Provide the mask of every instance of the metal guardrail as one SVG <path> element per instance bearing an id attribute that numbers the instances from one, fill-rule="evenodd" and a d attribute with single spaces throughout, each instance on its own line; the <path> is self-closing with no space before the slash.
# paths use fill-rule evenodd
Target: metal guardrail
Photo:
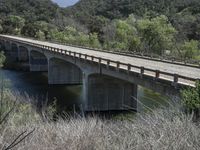
<path id="1" fill-rule="evenodd" d="M 2 39 L 6 39 L 15 42 L 17 42 L 35 47 L 50 51 L 56 53 L 73 57 L 73 58 L 84 59 L 84 60 L 93 62 L 97 63 L 101 65 L 106 65 L 109 69 L 109 67 L 113 67 L 117 70 L 123 70 L 127 71 L 127 73 L 133 72 L 139 74 L 140 76 L 144 76 L 143 75 L 155 78 L 156 80 L 159 79 L 170 81 L 172 82 L 172 85 L 177 85 L 177 84 L 195 87 L 195 82 L 200 79 L 193 78 L 177 74 L 175 74 L 158 70 L 151 69 L 140 66 L 136 66 L 131 64 L 123 63 L 118 61 L 114 61 L 112 60 L 94 56 L 86 54 L 74 52 L 69 50 L 60 49 L 55 47 L 52 47 L 40 44 L 36 44 L 31 42 L 27 42 L 22 40 L 18 40 L 11 38 L 6 37 L 2 37 Z"/>

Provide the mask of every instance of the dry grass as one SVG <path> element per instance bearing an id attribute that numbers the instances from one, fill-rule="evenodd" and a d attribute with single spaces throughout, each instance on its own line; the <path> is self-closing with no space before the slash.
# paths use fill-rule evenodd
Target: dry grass
<path id="1" fill-rule="evenodd" d="M 166 150 L 195 150 L 200 149 L 200 126 L 196 123 L 192 122 L 191 116 L 187 116 L 174 108 L 166 109 L 161 109 L 150 112 L 152 113 L 138 114 L 134 119 L 124 120 L 102 120 L 96 117 L 69 119 L 64 120 L 60 119 L 56 122 L 43 121 L 39 119 L 37 113 L 34 112 L 32 108 L 27 106 L 28 104 L 20 106 L 24 108 L 17 109 L 13 115 L 6 124 L 6 126 L 1 126 L 0 131 L 0 147 L 1 149 L 11 143 L 13 139 L 25 130 L 30 131 L 36 129 L 33 133 L 12 149 L 27 150 L 65 150 L 63 149 L 72 150 L 135 150 L 156 150 L 161 149 Z M 22 117 L 15 117 L 20 116 Z"/>

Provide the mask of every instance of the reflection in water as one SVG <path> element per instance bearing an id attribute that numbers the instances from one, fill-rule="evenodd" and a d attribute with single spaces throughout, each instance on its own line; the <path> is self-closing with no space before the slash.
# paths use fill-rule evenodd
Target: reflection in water
<path id="1" fill-rule="evenodd" d="M 9 70 L 2 70 L 1 72 L 3 73 L 4 77 L 10 81 L 10 85 L 9 87 L 14 91 L 18 91 L 22 94 L 26 93 L 27 94 L 31 97 L 38 100 L 39 103 L 44 102 L 47 98 L 48 97 L 49 102 L 53 102 L 55 99 L 57 102 L 57 104 L 60 112 L 64 110 L 67 111 L 71 111 L 75 109 L 73 108 L 80 109 L 81 106 L 83 106 L 82 101 L 82 86 L 80 85 L 69 86 L 63 85 L 48 85 L 48 82 L 47 73 L 35 72 L 25 72 Z M 143 110 L 147 107 L 152 108 L 150 109 L 156 108 L 161 105 L 166 105 L 166 100 L 167 98 L 160 95 L 147 89 L 140 87 L 138 89 L 138 100 L 141 102 L 138 105 L 139 111 Z"/>
<path id="2" fill-rule="evenodd" d="M 151 90 L 144 88 L 140 86 L 139 85 L 138 92 L 139 90 L 138 95 L 138 110 L 141 111 L 142 111 L 150 109 L 155 109 L 161 106 L 167 106 L 169 101 L 168 102 L 168 98 L 159 94 L 160 93 L 156 93 Z"/>

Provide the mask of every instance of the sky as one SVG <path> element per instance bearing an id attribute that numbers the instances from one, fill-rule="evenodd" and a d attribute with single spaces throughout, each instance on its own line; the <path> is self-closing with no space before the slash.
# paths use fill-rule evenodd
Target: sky
<path id="1" fill-rule="evenodd" d="M 79 1 L 80 0 L 52 0 L 52 1 L 57 3 L 59 6 L 64 7 L 70 6 L 75 4 L 75 3 Z"/>

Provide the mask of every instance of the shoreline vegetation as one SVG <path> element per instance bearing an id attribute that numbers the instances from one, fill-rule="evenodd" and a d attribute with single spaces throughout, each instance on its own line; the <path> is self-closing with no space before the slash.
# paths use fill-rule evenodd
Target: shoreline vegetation
<path id="1" fill-rule="evenodd" d="M 1 94 L 1 104 L 0 143 L 0 148 L 5 149 L 11 147 L 15 149 L 28 149 L 32 150 L 53 149 L 86 150 L 94 149 L 101 150 L 110 149 L 118 149 L 122 150 L 129 149 L 166 149 L 195 150 L 200 148 L 199 139 L 200 141 L 200 125 L 198 121 L 193 121 L 194 115 L 189 113 L 187 114 L 176 107 L 171 105 L 171 106 L 154 110 L 150 110 L 142 113 L 138 113 L 131 117 L 127 118 L 125 116 L 121 118 L 103 119 L 96 116 L 90 117 L 60 117 L 55 121 L 53 118 L 54 109 L 52 107 L 45 109 L 42 114 L 38 114 L 33 106 L 29 101 L 31 101 L 29 97 L 23 97 L 18 94 L 14 94 L 8 90 L 4 90 L 3 97 Z M 7 114 L 7 116 L 2 122 L 2 120 Z"/>
<path id="2" fill-rule="evenodd" d="M 0 101 L 0 149 L 6 150 L 13 149 L 32 150 L 55 149 L 84 150 L 112 150 L 121 149 L 119 150 L 136 149 L 140 150 L 143 149 L 147 150 L 156 149 L 166 149 L 195 150 L 200 148 L 200 126 L 198 118 L 195 115 L 195 111 L 199 109 L 199 89 L 199 85 L 197 82 L 197 88 L 186 89 L 182 91 L 184 105 L 188 108 L 189 111 L 183 111 L 178 106 L 170 105 L 167 107 L 159 108 L 154 110 L 150 109 L 144 112 L 138 113 L 133 116 L 122 116 L 115 118 L 107 119 L 96 116 L 84 117 L 79 116 L 77 117 L 71 117 L 67 116 L 58 117 L 55 122 L 54 116 L 55 112 L 54 106 L 44 107 L 40 113 L 38 113 L 36 108 L 30 103 L 32 102 L 31 98 L 27 96 L 23 96 L 18 93 L 12 93 L 6 86 L 6 81 L 1 80 Z M 5 59 L 3 53 L 1 53 L 0 62 L 4 63 Z"/>

